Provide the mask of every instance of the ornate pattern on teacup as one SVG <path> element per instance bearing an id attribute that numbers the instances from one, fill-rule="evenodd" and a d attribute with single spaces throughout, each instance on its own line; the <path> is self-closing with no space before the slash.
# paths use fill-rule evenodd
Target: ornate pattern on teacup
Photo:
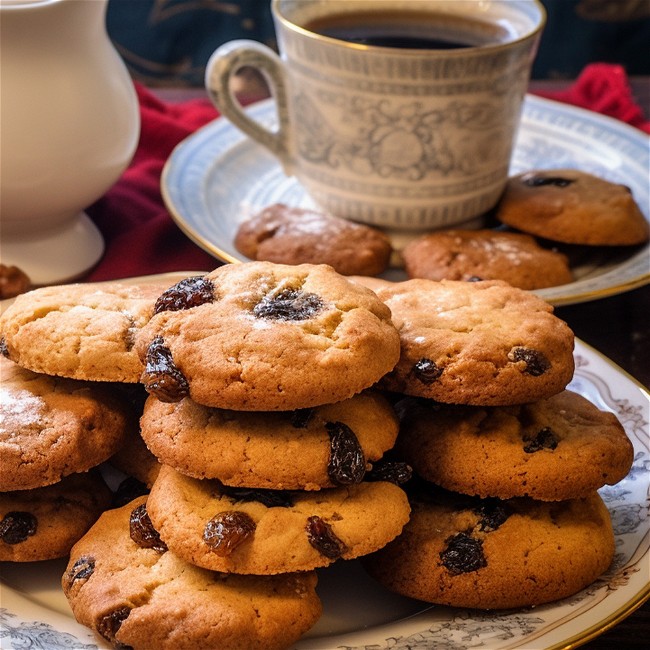
<path id="1" fill-rule="evenodd" d="M 515 3 L 496 1 L 488 4 L 430 0 L 427 6 L 446 29 L 453 25 L 485 34 L 499 34 L 490 46 L 448 50 L 369 47 L 323 36 L 300 27 L 330 12 L 367 10 L 367 3 L 350 0 L 345 3 L 274 0 L 273 7 L 281 59 L 258 45 L 235 44 L 214 54 L 215 62 L 208 64 L 208 90 L 223 114 L 279 157 L 287 174 L 295 175 L 315 202 L 328 211 L 347 218 L 389 228 L 419 230 L 469 222 L 494 206 L 505 185 L 528 78 L 543 20 L 543 12 L 536 0 Z M 280 127 L 273 134 L 249 122 L 232 103 L 223 82 L 238 63 L 256 66 L 267 74 L 274 90 Z M 390 7 L 398 11 L 423 7 L 421 3 L 390 0 Z M 485 9 L 493 14 L 474 19 L 470 12 Z"/>

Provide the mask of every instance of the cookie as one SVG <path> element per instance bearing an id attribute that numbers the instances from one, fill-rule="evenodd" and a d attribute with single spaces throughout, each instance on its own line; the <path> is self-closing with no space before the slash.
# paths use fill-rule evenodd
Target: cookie
<path id="1" fill-rule="evenodd" d="M 127 437 L 124 443 L 117 452 L 110 457 L 109 462 L 113 467 L 126 475 L 135 479 L 150 488 L 153 484 L 157 476 L 160 469 L 160 463 L 157 457 L 150 451 L 142 437 L 138 431 Z"/>
<path id="2" fill-rule="evenodd" d="M 445 403 L 483 405 L 504 405 L 525 403 L 548 397 L 563 390 L 572 378 L 574 369 L 573 351 L 574 335 L 568 326 L 553 314 L 553 307 L 533 294 L 498 281 L 463 282 L 459 281 L 414 279 L 377 289 L 377 294 L 390 308 L 393 321 L 400 332 L 401 354 L 398 364 L 380 383 L 383 388 L 400 393 L 430 398 Z"/>
<path id="3" fill-rule="evenodd" d="M 343 275 L 378 275 L 388 268 L 392 249 L 388 236 L 378 229 L 314 210 L 288 206 L 284 204 L 273 204 L 240 224 L 233 243 L 238 250 L 252 260 L 267 261 L 283 264 L 327 264 Z"/>
<path id="4" fill-rule="evenodd" d="M 572 169 L 550 169 L 529 171 L 510 178 L 496 210 L 496 218 L 503 223 L 527 233 L 555 241 L 573 244 L 612 246 L 641 244 L 650 238 L 650 226 L 627 186 L 615 183 L 587 173 Z"/>
<path id="5" fill-rule="evenodd" d="M 138 417 L 111 392 L 108 386 L 40 374 L 25 369 L 0 356 L 0 372 L 2 379 L 0 386 L 0 492 L 37 488 L 58 482 L 63 477 L 73 473 L 83 472 L 102 463 L 120 448 L 127 436 L 138 430 Z"/>
<path id="6" fill-rule="evenodd" d="M 27 291 L 31 288 L 31 281 L 28 275 L 20 268 L 13 265 L 7 265 L 0 263 L 0 300 L 9 299 Z"/>
<path id="7" fill-rule="evenodd" d="M 326 566 L 341 558 L 350 559 L 375 551 L 397 536 L 408 519 L 409 507 L 406 495 L 400 487 L 387 481 L 366 482 L 318 491 L 281 491 L 226 488 L 215 480 L 200 480 L 184 476 L 167 466 L 163 466 L 149 496 L 148 509 L 152 522 L 163 540 L 174 553 L 188 562 L 204 568 L 231 573 L 264 575 L 309 570 Z"/>
<path id="8" fill-rule="evenodd" d="M 381 288 L 393 286 L 396 282 L 383 278 L 353 275 L 355 276 L 349 276 L 348 280 L 349 279 L 354 282 L 370 289 L 374 292 Z"/>
<path id="9" fill-rule="evenodd" d="M 121 508 L 105 512 L 93 527 L 72 549 L 70 559 L 62 579 L 62 586 L 76 620 L 94 631 L 115 647 L 137 650 L 195 650 L 215 648 L 222 650 L 278 650 L 291 647 L 320 618 L 322 607 L 315 590 L 317 579 L 315 572 L 274 576 L 246 576 L 219 574 L 190 565 L 175 556 L 160 540 L 147 515 L 146 498 L 142 497 Z"/>
<path id="10" fill-rule="evenodd" d="M 349 281 L 326 265 L 279 265 L 268 262 L 252 262 L 236 265 L 225 265 L 208 274 L 183 281 L 163 294 L 157 302 L 154 316 L 138 335 L 135 346 L 145 366 L 142 381 L 149 392 L 164 401 L 177 401 L 188 395 L 199 404 L 225 409 L 262 411 L 289 410 L 311 407 L 346 399 L 371 386 L 395 365 L 399 356 L 399 336 L 390 319 L 390 312 L 371 290 Z"/>
<path id="11" fill-rule="evenodd" d="M 111 382 L 138 382 L 142 371 L 141 362 L 133 347 L 136 333 L 151 316 L 154 302 L 167 285 L 130 285 L 114 283 L 89 283 L 43 287 L 18 296 L 0 317 L 0 334 L 3 354 L 20 365 L 33 371 L 76 379 Z"/>
<path id="12" fill-rule="evenodd" d="M 0 493 L 0 561 L 29 562 L 65 557 L 73 546 L 87 531 L 111 502 L 111 493 L 98 472 L 73 474 L 55 484 L 40 488 Z"/>
<path id="13" fill-rule="evenodd" d="M 567 597 L 576 593 L 594 581 L 609 567 L 614 555 L 615 543 L 609 512 L 597 492 L 583 498 L 552 503 L 523 498 L 507 500 L 480 500 L 427 489 L 428 494 L 412 499 L 412 515 L 402 534 L 380 551 L 361 560 L 368 572 L 385 587 L 399 594 L 435 604 L 466 608 L 505 609 L 533 606 Z"/>
<path id="14" fill-rule="evenodd" d="M 398 428 L 396 415 L 389 401 L 377 392 L 366 391 L 344 401 L 303 410 L 284 412 L 236 412 L 200 406 L 188 397 L 177 403 L 164 403 L 151 396 L 147 402 L 141 421 L 142 436 L 147 446 L 159 460 L 184 474 L 198 478 L 216 478 L 226 485 L 255 488 L 312 490 L 340 485 L 347 477 L 340 472 L 341 458 L 351 453 L 359 456 L 362 476 L 364 467 L 382 457 L 394 444 Z"/>
<path id="15" fill-rule="evenodd" d="M 502 280 L 518 288 L 532 290 L 566 284 L 573 280 L 567 257 L 561 253 L 541 247 L 532 236 L 520 233 L 491 230 L 443 230 L 421 235 L 407 244 L 402 252 L 405 269 L 409 278 L 423 278 L 433 280 Z"/>
<path id="16" fill-rule="evenodd" d="M 485 407 L 415 404 L 409 399 L 402 403 L 403 420 L 395 452 L 422 477 L 445 488 L 465 494 L 506 499 L 518 496 L 529 496 L 538 500 L 553 501 L 586 496 L 603 486 L 616 484 L 626 476 L 633 462 L 633 447 L 617 417 L 610 412 L 602 411 L 584 397 L 567 390 L 547 399 L 519 406 L 501 407 Z"/>

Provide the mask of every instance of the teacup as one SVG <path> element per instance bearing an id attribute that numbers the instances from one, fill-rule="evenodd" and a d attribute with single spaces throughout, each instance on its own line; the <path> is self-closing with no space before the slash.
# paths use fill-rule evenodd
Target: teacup
<path id="1" fill-rule="evenodd" d="M 231 41 L 216 49 L 206 68 L 206 89 L 221 114 L 278 158 L 286 175 L 295 176 L 315 203 L 335 215 L 389 229 L 415 231 L 455 226 L 473 221 L 495 205 L 504 189 L 531 68 L 545 21 L 544 8 L 537 0 L 273 0 L 272 7 L 280 55 L 259 42 L 245 40 Z M 275 132 L 250 118 L 229 89 L 230 78 L 243 66 L 253 66 L 264 75 L 271 89 L 279 118 Z"/>

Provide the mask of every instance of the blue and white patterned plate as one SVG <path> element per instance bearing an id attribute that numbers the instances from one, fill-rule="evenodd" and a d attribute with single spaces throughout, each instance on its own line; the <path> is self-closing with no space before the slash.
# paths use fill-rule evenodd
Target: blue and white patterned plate
<path id="1" fill-rule="evenodd" d="M 243 134 L 224 118 L 218 118 L 179 143 L 168 160 L 162 174 L 162 192 L 167 206 L 178 226 L 198 245 L 219 259 L 230 263 L 248 260 L 234 246 L 234 237 L 241 222 L 266 206 L 278 202 L 296 206 L 313 207 L 313 203 L 296 179 L 285 175 L 276 159 L 264 148 Z M 511 166 L 512 174 L 538 168 L 575 168 L 629 186 L 646 217 L 650 219 L 650 189 L 648 181 L 650 170 L 650 138 L 644 133 L 619 121 L 585 110 L 529 95 L 525 100 L 521 124 Z M 581 248 L 578 256 L 572 257 L 572 267 L 576 280 L 569 284 L 536 291 L 540 296 L 555 305 L 570 304 L 601 298 L 634 288 L 650 282 L 650 246 L 608 249 L 603 247 Z M 252 117 L 268 127 L 275 123 L 275 108 L 269 100 L 248 108 Z M 402 271 L 390 271 L 386 277 L 393 280 L 405 278 Z"/>
<path id="2" fill-rule="evenodd" d="M 324 607 L 323 616 L 312 630 L 295 646 L 294 650 L 456 650 L 475 648 L 486 650 L 568 649 L 585 642 L 617 623 L 650 596 L 650 394 L 636 381 L 591 347 L 577 340 L 575 349 L 576 371 L 569 388 L 583 395 L 601 409 L 615 412 L 634 445 L 635 459 L 629 475 L 615 486 L 603 488 L 600 492 L 612 516 L 616 540 L 615 560 L 609 570 L 592 585 L 570 598 L 534 608 L 488 613 L 444 607 L 431 607 L 421 602 L 393 595 L 371 580 L 356 561 L 341 561 L 319 571 L 319 591 Z M 75 622 L 59 584 L 66 565 L 63 560 L 33 563 L 0 563 L 0 649 L 39 648 L 47 650 L 110 648 L 108 644 Z M 131 281 L 168 281 L 170 285 L 190 274 L 165 274 Z"/>

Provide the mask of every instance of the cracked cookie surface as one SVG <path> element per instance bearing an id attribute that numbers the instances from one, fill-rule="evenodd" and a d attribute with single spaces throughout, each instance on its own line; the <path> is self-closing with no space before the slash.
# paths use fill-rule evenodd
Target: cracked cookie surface
<path id="1" fill-rule="evenodd" d="M 201 406 L 188 397 L 177 403 L 164 403 L 152 396 L 148 399 L 140 422 L 142 436 L 147 446 L 161 462 L 173 467 L 183 474 L 197 478 L 215 478 L 227 485 L 253 488 L 317 490 L 336 486 L 339 480 L 329 466 L 338 452 L 332 429 L 339 426 L 349 438 L 358 443 L 364 465 L 380 459 L 394 444 L 397 434 L 397 418 L 388 400 L 379 393 L 368 390 L 341 402 L 303 410 L 282 412 L 248 412 L 224 410 Z"/>
<path id="2" fill-rule="evenodd" d="M 622 184 L 615 183 L 591 174 L 572 169 L 531 170 L 510 178 L 495 213 L 497 219 L 524 232 L 555 241 L 573 244 L 611 246 L 640 244 L 650 239 L 650 226 L 635 200 L 630 188 Z"/>
<path id="3" fill-rule="evenodd" d="M 2 380 L 0 387 L 0 492 L 36 488 L 51 484 L 72 473 L 83 472 L 102 463 L 119 449 L 128 435 L 138 431 L 137 417 L 108 386 L 90 382 L 84 382 L 36 373 L 25 369 L 0 356 L 0 373 Z"/>
<path id="4" fill-rule="evenodd" d="M 380 230 L 322 212 L 274 203 L 241 224 L 233 241 L 237 249 L 252 260 L 263 260 L 282 264 L 317 263 L 329 264 L 342 275 L 377 275 L 385 271 L 389 264 L 392 248 L 388 236 Z"/>
<path id="5" fill-rule="evenodd" d="M 115 382 L 138 382 L 142 371 L 142 365 L 134 347 L 136 333 L 151 317 L 155 300 L 165 288 L 165 284 L 130 285 L 114 282 L 63 285 L 39 288 L 17 297 L 0 317 L 0 336 L 3 342 L 3 353 L 21 366 L 37 372 L 76 379 Z"/>
<path id="6" fill-rule="evenodd" d="M 226 488 L 216 480 L 188 478 L 167 466 L 162 466 L 149 496 L 148 509 L 152 522 L 169 548 L 187 561 L 208 569 L 237 573 L 262 575 L 309 570 L 329 565 L 338 559 L 350 559 L 375 551 L 397 536 L 408 519 L 410 509 L 405 492 L 398 486 L 385 481 L 368 482 L 316 491 L 281 491 Z"/>
<path id="7" fill-rule="evenodd" d="M 344 400 L 372 385 L 396 364 L 399 354 L 399 337 L 390 319 L 390 311 L 371 291 L 349 281 L 326 265 L 287 266 L 265 262 L 223 266 L 197 280 L 203 295 L 200 301 L 191 299 L 192 290 L 170 288 L 156 307 L 157 313 L 138 334 L 136 348 L 146 367 L 141 379 L 148 391 L 164 401 L 177 401 L 188 395 L 199 404 L 233 410 L 291 410 Z M 207 297 L 206 284 L 211 285 L 212 297 Z"/>
<path id="8" fill-rule="evenodd" d="M 404 415 L 395 452 L 422 477 L 445 488 L 470 495 L 505 498 L 524 496 L 546 501 L 555 501 L 585 496 L 607 484 L 616 484 L 626 476 L 633 462 L 633 447 L 617 417 L 611 412 L 602 411 L 582 396 L 567 390 L 547 399 L 519 406 L 494 407 L 412 404 L 405 400 L 402 406 Z"/>
<path id="9" fill-rule="evenodd" d="M 116 647 L 130 647 L 136 650 L 194 650 L 200 648 L 275 650 L 291 647 L 320 617 L 322 607 L 315 590 L 317 579 L 315 572 L 274 576 L 244 576 L 211 572 L 186 563 L 162 545 L 146 514 L 146 497 L 141 497 L 124 506 L 104 513 L 88 533 L 73 547 L 66 571 L 62 578 L 62 586 L 77 621 L 97 632 Z"/>
<path id="10" fill-rule="evenodd" d="M 609 512 L 598 493 L 594 492 L 587 497 L 559 502 L 542 502 L 524 498 L 505 500 L 491 499 L 481 500 L 446 492 L 430 484 L 410 499 L 413 508 L 411 519 L 400 536 L 375 554 L 361 560 L 371 575 L 387 588 L 400 594 L 428 602 L 456 607 L 487 609 L 509 609 L 536 605 L 570 596 L 591 583 L 609 567 L 614 555 L 615 543 Z"/>
<path id="11" fill-rule="evenodd" d="M 71 475 L 54 484 L 39 488 L 0 492 L 0 561 L 31 562 L 66 557 L 73 546 L 94 523 L 104 510 L 111 506 L 111 493 L 99 473 L 92 472 Z"/>
<path id="12" fill-rule="evenodd" d="M 402 252 L 406 272 L 410 278 L 423 278 L 433 280 L 502 280 L 522 289 L 530 290 L 561 285 L 571 282 L 573 278 L 567 257 L 561 253 L 542 247 L 528 234 L 490 230 L 441 230 L 421 235 L 407 244 Z"/>
<path id="13" fill-rule="evenodd" d="M 553 307 L 533 294 L 496 280 L 472 282 L 415 279 L 375 289 L 377 294 L 391 310 L 393 322 L 399 331 L 401 343 L 401 355 L 398 364 L 380 383 L 383 388 L 405 394 L 430 398 L 444 403 L 486 405 L 503 405 L 524 403 L 551 396 L 563 390 L 572 378 L 574 369 L 573 349 L 575 336 L 567 324 L 553 314 Z"/>

